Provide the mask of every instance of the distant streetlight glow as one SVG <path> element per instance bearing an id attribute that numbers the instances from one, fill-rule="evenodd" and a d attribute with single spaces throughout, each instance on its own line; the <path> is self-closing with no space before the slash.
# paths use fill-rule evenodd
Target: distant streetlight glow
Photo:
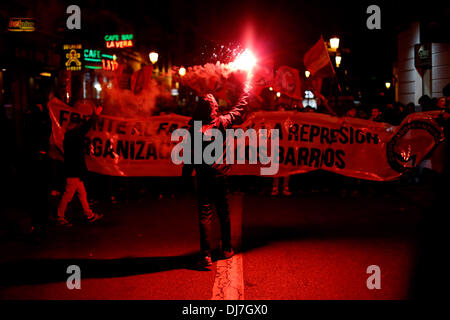
<path id="1" fill-rule="evenodd" d="M 158 53 L 154 52 L 150 52 L 149 54 L 149 58 L 152 64 L 154 64 L 158 61 L 158 57 L 159 57 Z"/>
<path id="2" fill-rule="evenodd" d="M 341 63 L 342 57 L 338 55 L 337 54 L 335 58 L 336 66 L 337 67 L 339 67 Z"/>
<path id="3" fill-rule="evenodd" d="M 334 37 L 330 39 L 330 46 L 333 51 L 335 51 L 339 48 L 339 44 L 340 40 L 338 37 Z"/>
<path id="4" fill-rule="evenodd" d="M 46 77 L 51 77 L 51 73 L 47 72 L 41 72 L 40 75 Z"/>
<path id="5" fill-rule="evenodd" d="M 308 78 L 309 78 L 310 74 L 310 73 L 307 69 L 305 72 L 305 77 Z"/>
<path id="6" fill-rule="evenodd" d="M 179 70 L 179 75 L 183 77 L 186 73 L 186 69 L 183 67 L 182 66 Z"/>
<path id="7" fill-rule="evenodd" d="M 389 82 L 387 82 L 385 83 L 386 89 L 389 89 L 391 85 L 391 83 Z"/>

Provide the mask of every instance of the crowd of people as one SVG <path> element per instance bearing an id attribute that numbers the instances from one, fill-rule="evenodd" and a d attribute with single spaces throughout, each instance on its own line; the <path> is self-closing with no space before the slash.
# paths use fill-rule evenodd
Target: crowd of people
<path id="1" fill-rule="evenodd" d="M 60 161 L 48 158 L 48 143 L 51 132 L 51 126 L 48 111 L 44 103 L 32 104 L 25 117 L 24 156 L 15 164 L 27 170 L 15 169 L 27 190 L 34 197 L 29 203 L 33 225 L 44 225 L 44 215 L 37 213 L 34 204 L 42 202 L 43 211 L 52 211 L 47 200 L 50 194 L 53 200 L 55 214 L 51 214 L 60 225 L 70 225 L 65 216 L 65 208 L 77 190 L 86 216 L 88 220 L 97 220 L 100 216 L 92 213 L 90 207 L 96 203 L 107 201 L 114 204 L 120 201 L 133 200 L 143 197 L 154 196 L 158 198 L 168 197 L 173 198 L 193 188 L 185 188 L 180 184 L 173 184 L 174 177 L 159 178 L 153 177 L 118 177 L 104 176 L 86 171 L 86 181 L 87 196 L 83 185 L 77 177 L 71 177 L 71 184 L 63 178 L 64 166 Z M 262 177 L 231 177 L 231 189 L 235 191 L 252 192 L 269 196 L 300 194 L 307 192 L 334 192 L 342 196 L 357 196 L 363 193 L 369 194 L 380 193 L 389 196 L 391 183 L 373 183 L 350 178 L 319 170 L 319 171 L 287 177 L 270 179 Z M 253 107 L 251 98 L 248 106 L 251 111 L 264 110 L 281 111 L 316 112 L 348 117 L 352 117 L 399 125 L 405 117 L 414 112 L 437 110 L 450 112 L 450 86 L 446 85 L 443 98 L 431 98 L 425 95 L 418 100 L 418 104 L 410 103 L 406 105 L 399 102 L 390 103 L 380 106 L 366 106 L 350 104 L 333 114 L 333 110 L 324 99 L 319 99 L 317 109 L 300 103 L 282 104 L 275 99 L 269 104 L 260 103 L 257 109 Z M 406 182 L 418 182 L 418 174 L 414 172 L 405 176 Z"/>
<path id="2" fill-rule="evenodd" d="M 411 102 L 404 104 L 398 101 L 394 102 L 376 103 L 372 104 L 368 103 L 357 103 L 351 99 L 340 101 L 337 103 L 337 107 L 329 105 L 331 104 L 326 98 L 319 94 L 314 100 L 316 106 L 306 104 L 302 101 L 282 96 L 278 98 L 273 90 L 264 89 L 261 93 L 259 98 L 255 99 L 253 105 L 250 106 L 253 111 L 287 111 L 310 112 L 329 114 L 340 117 L 350 117 L 370 120 L 372 121 L 388 123 L 392 125 L 398 125 L 410 114 L 417 112 L 422 112 L 438 110 L 448 112 L 450 108 L 450 83 L 443 90 L 443 96 L 438 98 L 424 95 L 418 99 L 417 103 Z"/>

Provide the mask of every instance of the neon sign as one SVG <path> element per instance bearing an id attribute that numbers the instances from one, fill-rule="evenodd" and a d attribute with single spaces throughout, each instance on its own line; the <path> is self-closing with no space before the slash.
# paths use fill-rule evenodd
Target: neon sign
<path id="1" fill-rule="evenodd" d="M 106 59 L 102 59 L 102 64 L 103 70 L 112 71 L 118 70 L 117 69 L 119 65 L 117 61 L 113 60 Z"/>
<path id="2" fill-rule="evenodd" d="M 8 31 L 21 32 L 31 32 L 35 31 L 35 23 L 34 19 L 28 18 L 10 18 L 8 27 Z"/>
<path id="3" fill-rule="evenodd" d="M 84 60 L 90 64 L 85 66 L 85 68 L 90 69 L 102 69 L 108 71 L 114 71 L 118 69 L 119 63 L 116 61 L 118 56 L 109 54 L 102 53 L 101 50 L 95 49 L 83 49 Z"/>
<path id="4" fill-rule="evenodd" d="M 133 34 L 114 34 L 112 35 L 105 35 L 104 39 L 106 43 L 106 47 L 109 48 L 122 48 L 133 47 L 133 38 L 134 38 Z"/>
<path id="5" fill-rule="evenodd" d="M 85 61 L 96 62 L 100 62 L 101 60 L 101 51 L 99 50 L 88 49 L 84 49 L 84 59 Z"/>
<path id="6" fill-rule="evenodd" d="M 82 67 L 82 63 L 80 59 L 82 46 L 81 44 L 64 44 L 63 47 L 64 52 L 66 52 L 65 57 L 66 59 L 65 64 L 66 70 L 75 71 L 80 71 Z"/>

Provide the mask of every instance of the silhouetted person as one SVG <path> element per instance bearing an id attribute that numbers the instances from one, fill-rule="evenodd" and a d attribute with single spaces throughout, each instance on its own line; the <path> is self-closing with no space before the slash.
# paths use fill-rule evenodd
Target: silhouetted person
<path id="1" fill-rule="evenodd" d="M 405 116 L 406 116 L 415 112 L 415 107 L 414 103 L 411 102 L 407 104 L 405 108 Z"/>
<path id="2" fill-rule="evenodd" d="M 58 209 L 57 224 L 63 226 L 71 226 L 71 224 L 65 217 L 65 212 L 68 204 L 72 199 L 76 191 L 77 193 L 86 217 L 89 222 L 95 221 L 101 218 L 103 216 L 92 212 L 89 205 L 83 180 L 85 179 L 87 172 L 87 168 L 85 160 L 84 143 L 85 136 L 100 113 L 102 109 L 101 107 L 95 108 L 89 120 L 81 120 L 78 122 L 71 122 L 64 136 L 63 149 L 64 147 L 64 168 L 66 180 L 65 190 L 62 196 Z"/>
<path id="3" fill-rule="evenodd" d="M 419 98 L 418 102 L 421 108 L 421 111 L 430 111 L 431 109 L 432 104 L 431 99 L 428 95 L 424 95 Z"/>
<path id="4" fill-rule="evenodd" d="M 347 111 L 345 115 L 346 117 L 350 117 L 355 118 L 357 117 L 357 111 L 355 107 L 350 107 Z"/>
<path id="5" fill-rule="evenodd" d="M 211 254 L 211 246 L 212 228 L 211 224 L 212 214 L 212 207 L 214 204 L 220 221 L 222 248 L 222 254 L 223 258 L 231 258 L 234 253 L 231 243 L 231 228 L 229 207 L 228 200 L 228 192 L 227 173 L 229 166 L 225 164 L 206 164 L 202 158 L 202 164 L 183 165 L 183 177 L 190 176 L 194 169 L 196 173 L 200 231 L 200 242 L 201 256 L 198 262 L 198 266 L 203 267 L 207 267 L 212 265 Z M 242 122 L 243 117 L 248 101 L 250 87 L 247 84 L 236 105 L 227 113 L 223 115 L 218 115 L 218 105 L 213 95 L 209 94 L 201 97 L 190 121 L 190 131 L 192 143 L 192 155 L 194 152 L 194 121 L 202 121 L 202 126 L 201 130 L 202 138 L 206 130 L 213 128 L 219 130 L 223 135 L 225 142 L 225 130 L 235 124 Z M 202 155 L 204 149 L 210 142 L 206 141 L 202 143 Z"/>
<path id="6" fill-rule="evenodd" d="M 369 120 L 377 122 L 382 122 L 382 114 L 378 107 L 373 107 L 371 110 L 371 114 L 369 118 L 367 119 Z"/>
<path id="7" fill-rule="evenodd" d="M 383 121 L 392 125 L 399 125 L 401 120 L 400 121 L 399 115 L 397 111 L 391 103 L 388 103 L 385 107 L 382 113 L 383 113 Z"/>

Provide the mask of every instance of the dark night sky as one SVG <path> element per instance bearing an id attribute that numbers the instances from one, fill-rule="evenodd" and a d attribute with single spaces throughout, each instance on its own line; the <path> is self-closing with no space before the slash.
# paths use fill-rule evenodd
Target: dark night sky
<path id="1" fill-rule="evenodd" d="M 412 1 L 389 0 L 367 0 L 355 1 L 333 0 L 298 0 L 294 1 L 278 0 L 267 1 L 255 0 L 194 0 L 188 1 L 166 0 L 151 1 L 88 0 L 80 2 L 87 4 L 94 2 L 96 6 L 104 7 L 129 20 L 141 23 L 156 24 L 169 31 L 177 30 L 178 25 L 192 25 L 198 38 L 205 40 L 231 41 L 240 40 L 245 41 L 250 36 L 260 55 L 276 55 L 280 63 L 301 67 L 303 54 L 322 34 L 327 41 L 334 33 L 339 36 L 343 47 L 351 49 L 352 65 L 358 68 L 362 66 L 369 70 L 373 64 L 375 70 L 379 70 L 379 66 L 389 64 L 388 70 L 396 56 L 396 39 L 395 26 L 418 17 L 441 15 L 445 6 L 442 1 L 428 0 L 419 4 Z M 371 4 L 378 4 L 381 8 L 382 29 L 374 31 L 366 29 L 366 7 Z"/>
<path id="2" fill-rule="evenodd" d="M 288 65 L 303 70 L 302 56 L 322 35 L 326 41 L 334 34 L 341 38 L 341 48 L 351 49 L 349 54 L 343 54 L 342 69 L 348 70 L 353 83 L 357 83 L 357 87 L 373 87 L 375 83 L 384 88 L 384 82 L 392 80 L 392 67 L 397 55 L 397 30 L 407 23 L 419 19 L 432 20 L 440 16 L 448 17 L 448 7 L 442 1 L 428 0 L 419 4 L 412 1 L 365 0 L 359 1 L 330 0 L 290 1 L 283 0 L 269 1 L 247 0 L 213 1 L 209 0 L 179 1 L 172 0 L 160 1 L 145 1 L 146 10 L 136 10 L 142 5 L 130 5 L 131 1 L 126 2 L 111 0 L 105 3 L 115 2 L 118 14 L 135 17 L 138 21 L 143 15 L 148 23 L 157 23 L 167 30 L 178 30 L 180 25 L 190 25 L 200 44 L 209 40 L 222 41 L 234 41 L 239 40 L 244 43 L 250 39 L 259 56 L 273 57 L 276 65 Z M 366 26 L 367 15 L 366 10 L 370 4 L 378 4 L 381 9 L 381 30 L 369 30 Z M 196 56 L 202 50 L 198 44 L 191 55 Z"/>
<path id="3" fill-rule="evenodd" d="M 220 1 L 204 0 L 179 1 L 175 0 L 150 0 L 146 1 L 128 0 L 64 0 L 65 4 L 79 4 L 82 10 L 87 7 L 95 8 L 94 15 L 103 8 L 116 13 L 117 16 L 145 31 L 160 30 L 174 37 L 186 39 L 181 59 L 198 55 L 202 49 L 200 44 L 212 40 L 222 42 L 251 40 L 257 54 L 261 57 L 269 56 L 274 58 L 276 65 L 287 65 L 303 69 L 302 58 L 307 49 L 315 43 L 322 34 L 326 41 L 334 34 L 341 38 L 341 48 L 351 49 L 349 54 L 343 56 L 342 67 L 348 70 L 357 81 L 367 81 L 375 76 L 380 79 L 390 80 L 393 63 L 397 57 L 396 37 L 398 28 L 408 22 L 420 19 L 430 20 L 448 18 L 449 8 L 443 1 L 429 0 L 418 3 L 411 1 L 389 0 L 367 0 L 355 1 L 333 0 L 299 0 L 295 1 L 279 0 L 266 1 L 250 0 L 224 0 Z M 378 4 L 381 9 L 381 30 L 367 30 L 366 25 L 367 14 L 366 9 L 369 4 Z M 140 42 L 152 43 L 154 34 L 140 33 Z M 183 64 L 189 65 L 189 61 L 176 61 Z M 189 33 L 193 34 L 194 41 L 190 41 Z M 88 28 L 97 28 L 95 22 Z M 189 42 L 196 43 L 189 46 Z"/>
<path id="4" fill-rule="evenodd" d="M 367 67 L 377 61 L 381 64 L 390 63 L 396 56 L 396 42 L 395 25 L 413 18 L 416 14 L 422 15 L 429 11 L 432 15 L 442 10 L 433 9 L 430 5 L 434 1 L 426 1 L 426 7 L 420 7 L 409 1 L 334 1 L 326 0 L 298 1 L 287 1 L 283 0 L 271 1 L 244 0 L 236 1 L 172 1 L 146 1 L 147 13 L 151 11 L 150 20 L 157 20 L 167 28 L 171 28 L 181 21 L 196 26 L 197 33 L 206 40 L 245 40 L 246 35 L 251 35 L 261 54 L 279 54 L 282 63 L 286 63 L 294 66 L 301 65 L 301 56 L 322 34 L 326 40 L 335 33 L 340 37 L 342 46 L 351 49 L 355 65 Z M 366 28 L 365 23 L 368 16 L 365 11 L 369 4 L 377 4 L 381 6 L 382 22 L 382 30 L 372 32 Z M 128 0 L 125 12 L 121 1 L 119 14 L 129 14 L 138 17 L 143 14 L 142 10 L 136 10 L 137 6 L 131 6 Z"/>

